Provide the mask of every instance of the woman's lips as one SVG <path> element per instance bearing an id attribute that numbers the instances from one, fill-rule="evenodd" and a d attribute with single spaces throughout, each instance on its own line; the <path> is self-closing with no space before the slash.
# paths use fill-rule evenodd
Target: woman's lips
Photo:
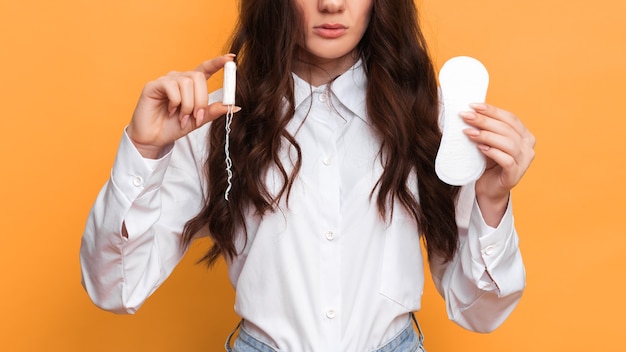
<path id="1" fill-rule="evenodd" d="M 317 26 L 313 27 L 313 32 L 318 35 L 324 38 L 329 39 L 334 39 L 344 35 L 347 30 L 346 26 L 339 24 L 324 24 Z"/>

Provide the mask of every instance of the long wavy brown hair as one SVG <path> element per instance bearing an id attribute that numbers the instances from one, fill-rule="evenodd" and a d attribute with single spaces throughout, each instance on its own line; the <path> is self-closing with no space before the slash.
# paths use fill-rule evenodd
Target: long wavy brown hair
<path id="1" fill-rule="evenodd" d="M 224 165 L 225 117 L 213 121 L 208 137 L 209 154 L 204 167 L 208 185 L 202 210 L 187 223 L 183 231 L 183 246 L 187 247 L 199 233 L 208 233 L 214 244 L 201 260 L 211 265 L 221 256 L 231 259 L 238 254 L 234 241 L 237 231 L 245 230 L 245 215 L 250 206 L 260 215 L 273 211 L 282 197 L 289 198 L 289 191 L 300 169 L 302 156 L 297 140 L 285 130 L 295 111 L 292 73 L 299 45 L 304 39 L 303 17 L 294 0 L 241 0 L 239 20 L 231 42 L 230 52 L 237 54 L 238 73 L 236 99 L 238 105 L 244 108 L 233 121 L 230 145 L 234 176 L 228 202 L 223 198 L 227 185 L 227 175 Z M 392 206 L 397 199 L 415 218 L 420 232 L 424 237 L 428 254 L 450 261 L 457 248 L 457 227 L 455 221 L 455 199 L 459 188 L 446 185 L 436 177 L 434 163 L 441 138 L 438 122 L 439 108 L 436 77 L 423 35 L 419 27 L 417 12 L 413 0 L 374 0 L 369 26 L 357 48 L 368 79 L 366 101 L 369 118 L 381 141 L 380 157 L 385 168 L 372 193 L 382 218 L 393 212 Z M 271 194 L 264 182 L 266 172 L 271 167 L 278 168 L 283 179 L 283 188 L 275 195 Z M 282 143 L 289 143 L 299 157 L 289 173 L 281 162 L 279 156 Z M 407 184 L 411 171 L 417 174 L 419 199 L 414 198 Z"/>

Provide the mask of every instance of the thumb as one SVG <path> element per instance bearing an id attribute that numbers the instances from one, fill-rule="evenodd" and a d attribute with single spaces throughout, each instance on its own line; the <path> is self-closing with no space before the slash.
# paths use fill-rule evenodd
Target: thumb
<path id="1" fill-rule="evenodd" d="M 224 105 L 220 102 L 215 102 L 209 105 L 208 105 L 204 113 L 204 117 L 201 121 L 197 122 L 198 127 L 206 123 L 214 120 L 228 113 L 229 106 Z M 235 113 L 241 110 L 241 107 L 237 106 L 232 106 L 232 112 Z"/>

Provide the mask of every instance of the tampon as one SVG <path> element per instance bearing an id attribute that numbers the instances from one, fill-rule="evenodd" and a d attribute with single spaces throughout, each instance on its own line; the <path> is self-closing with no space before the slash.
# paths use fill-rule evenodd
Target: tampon
<path id="1" fill-rule="evenodd" d="M 228 61 L 224 66 L 223 98 L 222 103 L 224 105 L 235 105 L 236 78 L 236 64 L 232 61 Z"/>

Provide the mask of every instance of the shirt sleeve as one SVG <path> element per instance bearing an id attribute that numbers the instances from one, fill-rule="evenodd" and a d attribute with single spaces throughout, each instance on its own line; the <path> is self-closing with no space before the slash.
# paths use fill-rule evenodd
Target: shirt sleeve
<path id="1" fill-rule="evenodd" d="M 82 239 L 80 257 L 83 285 L 93 302 L 103 309 L 119 313 L 133 314 L 153 292 L 163 283 L 183 256 L 180 244 L 182 229 L 187 220 L 196 215 L 200 209 L 203 192 L 202 162 L 205 158 L 207 125 L 178 140 L 167 154 L 158 160 L 144 159 L 124 132 L 109 179 L 101 190 L 90 212 Z M 128 238 L 121 235 L 123 223 L 127 230 Z"/>
<path id="2" fill-rule="evenodd" d="M 462 188 L 457 204 L 457 223 L 459 231 L 459 245 L 458 250 L 452 261 L 445 263 L 439 258 L 430 258 L 431 271 L 436 287 L 445 299 L 449 318 L 464 328 L 479 332 L 490 332 L 502 324 L 518 303 L 525 287 L 525 271 L 519 247 L 519 239 L 515 229 L 510 200 L 503 218 L 497 228 L 490 227 L 485 222 L 475 199 L 474 184 Z"/>

